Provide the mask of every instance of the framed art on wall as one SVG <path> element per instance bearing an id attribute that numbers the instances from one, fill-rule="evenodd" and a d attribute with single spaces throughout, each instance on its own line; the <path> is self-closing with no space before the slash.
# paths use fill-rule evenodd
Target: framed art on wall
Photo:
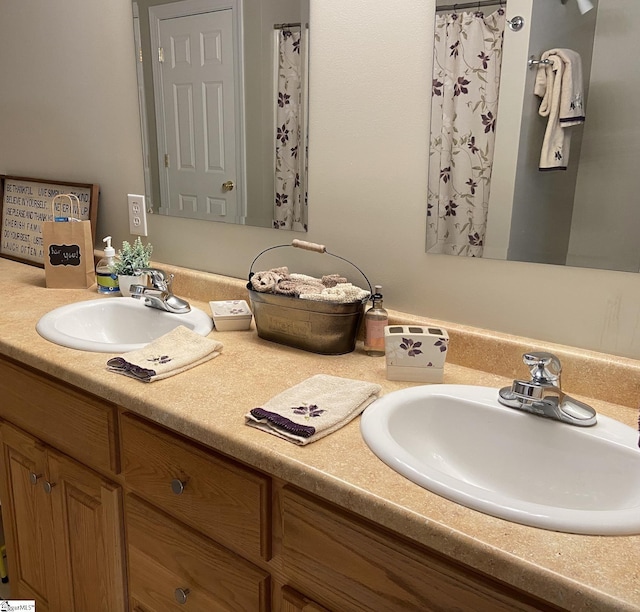
<path id="1" fill-rule="evenodd" d="M 0 256 L 44 268 L 44 254 L 42 232 L 43 222 L 54 221 L 53 199 L 62 194 L 71 194 L 76 196 L 79 203 L 72 208 L 71 198 L 63 199 L 62 209 L 56 210 L 56 215 L 91 221 L 93 243 L 95 244 L 99 188 L 98 184 L 89 184 L 9 176 L 2 176 L 0 180 L 2 188 L 2 198 L 0 202 L 1 222 L 0 247 Z"/>

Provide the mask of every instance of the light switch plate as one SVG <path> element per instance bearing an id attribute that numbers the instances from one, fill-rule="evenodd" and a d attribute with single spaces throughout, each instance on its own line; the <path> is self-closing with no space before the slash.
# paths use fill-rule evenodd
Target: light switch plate
<path id="1" fill-rule="evenodd" d="M 145 196 L 143 195 L 128 194 L 128 203 L 129 219 L 130 233 L 135 235 L 144 236 L 148 236 L 145 202 Z"/>

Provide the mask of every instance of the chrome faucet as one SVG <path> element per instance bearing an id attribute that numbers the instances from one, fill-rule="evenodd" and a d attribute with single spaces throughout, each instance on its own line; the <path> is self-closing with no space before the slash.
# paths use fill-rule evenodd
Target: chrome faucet
<path id="1" fill-rule="evenodd" d="M 171 287 L 174 276 L 172 273 L 168 277 L 164 271 L 156 268 L 141 268 L 135 273 L 147 273 L 151 280 L 151 286 L 136 284 L 130 285 L 131 297 L 144 300 L 144 305 L 154 308 L 177 314 L 184 314 L 190 312 L 190 306 L 188 302 L 172 294 Z"/>
<path id="2" fill-rule="evenodd" d="M 512 386 L 499 389 L 498 400 L 503 405 L 528 412 L 543 417 L 550 418 L 570 424 L 583 427 L 595 425 L 597 421 L 596 412 L 593 408 L 565 394 L 561 389 L 560 376 L 562 369 L 559 359 L 553 354 L 546 352 L 528 352 L 523 355 L 523 361 L 529 367 L 531 374 L 531 381 L 514 380 Z"/>

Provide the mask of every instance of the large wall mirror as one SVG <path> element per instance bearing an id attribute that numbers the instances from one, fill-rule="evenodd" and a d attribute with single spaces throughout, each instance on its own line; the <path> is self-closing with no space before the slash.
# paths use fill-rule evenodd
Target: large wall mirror
<path id="1" fill-rule="evenodd" d="M 134 0 L 133 13 L 147 207 L 158 214 L 297 231 L 307 230 L 308 72 L 309 0 Z"/>
<path id="2" fill-rule="evenodd" d="M 633 118 L 638 116 L 637 36 L 640 29 L 640 3 L 634 0 L 591 0 L 592 9 L 583 13 L 576 0 L 507 0 L 489 7 L 487 2 L 457 3 L 457 8 L 444 6 L 453 2 L 437 0 L 433 85 L 433 107 L 446 108 L 439 118 L 432 117 L 427 252 L 639 272 L 640 268 L 640 206 L 636 184 L 640 154 L 639 128 Z M 557 48 L 574 50 L 581 58 L 585 123 L 570 127 L 570 154 L 565 161 L 566 170 L 539 170 L 548 121 L 538 113 L 541 99 L 534 91 L 539 68 L 528 61 L 541 59 L 543 52 Z M 463 48 L 480 35 L 493 47 L 475 54 L 475 64 L 458 64 L 456 74 L 446 63 L 453 52 L 463 59 Z M 470 22 L 463 38 L 438 51 L 438 45 L 447 33 L 446 16 L 458 12 L 457 22 Z M 454 124 L 468 110 L 478 121 L 476 128 Z M 478 10 L 485 14 L 482 32 L 474 21 Z M 496 72 L 491 51 L 499 50 L 501 66 Z M 512 28 L 508 24 L 516 16 L 522 17 L 522 28 Z M 459 112 L 454 105 L 462 99 L 464 105 Z M 505 16 L 490 15 L 502 8 Z M 463 172 L 454 182 L 452 172 Z M 486 134 L 496 137 L 494 142 L 487 141 Z"/>

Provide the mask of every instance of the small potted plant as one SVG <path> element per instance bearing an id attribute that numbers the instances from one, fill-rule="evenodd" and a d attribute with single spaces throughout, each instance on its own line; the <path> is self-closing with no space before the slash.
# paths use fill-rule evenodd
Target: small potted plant
<path id="1" fill-rule="evenodd" d="M 120 291 L 124 297 L 132 295 L 129 289 L 131 284 L 146 284 L 147 280 L 147 275 L 141 275 L 138 270 L 150 267 L 150 258 L 153 248 L 150 243 L 143 245 L 139 236 L 132 244 L 127 241 L 123 241 L 122 247 L 118 252 L 118 256 L 114 268 L 115 273 L 118 275 Z"/>

